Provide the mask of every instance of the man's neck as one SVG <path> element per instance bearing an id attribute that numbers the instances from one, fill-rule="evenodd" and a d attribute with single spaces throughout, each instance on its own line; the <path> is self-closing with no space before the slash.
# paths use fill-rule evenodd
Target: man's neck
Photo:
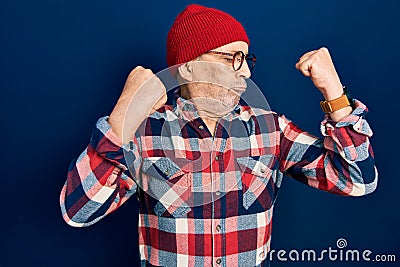
<path id="1" fill-rule="evenodd" d="M 199 116 L 203 121 L 206 125 L 211 134 L 214 136 L 217 124 L 219 117 L 213 116 L 206 111 L 208 110 L 198 109 L 197 111 Z M 179 91 L 181 97 L 187 100 L 192 98 L 192 96 L 189 89 L 190 85 L 186 84 L 185 85 L 181 85 L 180 89 L 180 93 Z M 193 101 L 193 103 L 196 107 L 195 101 Z"/>
<path id="2" fill-rule="evenodd" d="M 217 122 L 217 120 L 216 119 L 212 119 L 208 117 L 204 117 L 200 116 L 201 119 L 203 120 L 211 134 L 213 135 L 211 136 L 214 136 L 216 128 Z"/>

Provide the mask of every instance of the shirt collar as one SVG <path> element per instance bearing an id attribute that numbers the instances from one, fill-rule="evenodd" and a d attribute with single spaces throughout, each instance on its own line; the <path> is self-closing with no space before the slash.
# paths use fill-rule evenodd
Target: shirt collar
<path id="1" fill-rule="evenodd" d="M 184 120 L 188 121 L 192 121 L 200 118 L 200 117 L 196 108 L 194 104 L 190 100 L 184 99 L 184 98 L 180 96 L 180 89 L 177 89 L 174 93 L 173 109 L 175 114 L 181 119 Z M 231 120 L 236 117 L 242 113 L 242 107 L 240 103 L 238 103 L 233 110 L 223 117 L 226 119 Z"/>

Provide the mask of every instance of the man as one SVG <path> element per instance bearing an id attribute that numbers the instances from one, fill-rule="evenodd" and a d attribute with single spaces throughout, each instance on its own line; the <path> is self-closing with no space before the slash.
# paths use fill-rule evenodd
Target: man
<path id="1" fill-rule="evenodd" d="M 363 117 L 367 110 L 361 102 L 349 99 L 344 91 L 327 49 L 323 48 L 305 53 L 296 64 L 296 68 L 310 78 L 326 100 L 320 104 L 327 115 L 320 127 L 325 139 L 319 139 L 301 130 L 282 115 L 266 110 L 253 108 L 239 102 L 241 94 L 246 90 L 246 81 L 251 75 L 250 69 L 255 62 L 255 57 L 248 54 L 249 40 L 241 24 L 229 15 L 221 11 L 197 5 L 189 5 L 176 19 L 168 35 L 167 46 L 167 62 L 180 84 L 173 105 L 166 105 L 166 89 L 152 71 L 138 66 L 130 73 L 120 98 L 109 117 L 100 118 L 94 129 L 90 143 L 80 156 L 71 166 L 60 199 L 63 217 L 68 224 L 79 227 L 91 225 L 116 209 L 135 193 L 140 202 L 139 223 L 139 243 L 142 266 L 264 266 L 270 246 L 272 210 L 284 174 L 315 188 L 337 194 L 353 196 L 364 195 L 376 190 L 377 174 L 369 141 L 372 132 Z"/>

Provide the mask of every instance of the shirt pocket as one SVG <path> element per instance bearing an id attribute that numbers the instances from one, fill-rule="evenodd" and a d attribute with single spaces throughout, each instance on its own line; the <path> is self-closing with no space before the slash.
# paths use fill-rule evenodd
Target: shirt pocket
<path id="1" fill-rule="evenodd" d="M 190 180 L 191 172 L 186 171 L 170 158 L 164 157 L 149 157 L 143 159 L 142 171 L 143 172 L 141 184 L 144 191 L 151 196 L 151 200 L 148 201 L 149 206 L 151 207 L 156 215 L 164 217 L 184 217 L 191 209 L 187 201 L 190 197 Z"/>
<path id="2" fill-rule="evenodd" d="M 241 157 L 236 159 L 241 173 L 241 179 L 243 195 L 243 205 L 246 210 L 252 206 L 260 211 L 264 211 L 272 206 L 275 195 L 275 178 L 277 170 L 271 167 L 275 166 L 277 161 L 275 155 L 262 155 L 255 157 Z"/>

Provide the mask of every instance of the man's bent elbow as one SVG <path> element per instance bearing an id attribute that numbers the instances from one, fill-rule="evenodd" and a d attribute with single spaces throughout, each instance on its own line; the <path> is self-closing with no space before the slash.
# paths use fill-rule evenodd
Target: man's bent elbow
<path id="1" fill-rule="evenodd" d="M 374 165 L 373 168 L 373 179 L 371 182 L 367 183 L 361 183 L 353 182 L 351 191 L 349 192 L 349 196 L 362 196 L 367 195 L 375 191 L 377 187 L 378 181 L 378 172 L 376 167 Z"/>

